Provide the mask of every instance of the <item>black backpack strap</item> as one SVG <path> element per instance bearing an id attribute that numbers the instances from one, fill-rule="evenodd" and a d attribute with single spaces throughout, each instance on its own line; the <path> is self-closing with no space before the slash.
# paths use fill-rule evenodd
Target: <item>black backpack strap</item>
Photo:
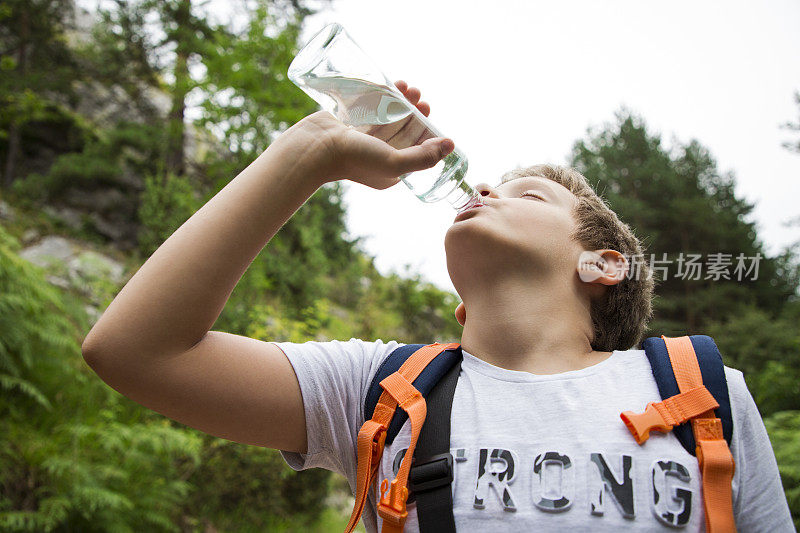
<path id="1" fill-rule="evenodd" d="M 389 354 L 379 367 L 368 388 L 364 402 L 364 420 L 371 420 L 383 390 L 379 383 L 385 378 L 397 371 L 410 356 L 425 345 L 421 344 L 408 344 L 397 348 Z M 460 347 L 443 351 L 432 360 L 413 382 L 413 386 L 418 390 L 427 401 L 428 395 L 433 388 L 451 368 L 455 364 L 461 360 L 462 356 Z M 409 416 L 403 409 L 397 409 L 389 425 L 385 443 L 390 445 Z"/>
<path id="2" fill-rule="evenodd" d="M 688 337 L 697 356 L 704 384 L 719 405 L 715 410 L 716 416 L 721 419 L 724 437 L 730 446 L 733 429 L 733 425 L 729 395 L 722 357 L 713 339 L 705 335 L 692 335 Z M 651 367 L 662 401 L 680 393 L 664 340 L 659 337 L 649 337 L 642 342 L 642 347 L 645 351 Z M 696 446 L 693 431 L 690 424 L 681 424 L 674 427 L 672 431 L 684 447 L 690 454 L 695 455 Z"/>
<path id="3" fill-rule="evenodd" d="M 461 366 L 460 358 L 431 391 L 426 399 L 428 411 L 415 451 L 409 477 L 409 501 L 416 498 L 419 527 L 421 533 L 455 533 L 452 492 L 453 472 L 453 458 L 450 452 L 451 408 Z"/>

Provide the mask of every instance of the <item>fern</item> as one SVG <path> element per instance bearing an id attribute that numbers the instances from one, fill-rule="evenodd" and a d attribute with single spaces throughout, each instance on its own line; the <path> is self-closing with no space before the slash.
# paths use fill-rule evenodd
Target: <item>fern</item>
<path id="1" fill-rule="evenodd" d="M 0 387 L 13 394 L 15 388 L 19 393 L 32 399 L 44 408 L 48 410 L 52 409 L 50 402 L 41 392 L 37 387 L 30 382 L 26 380 L 9 375 L 0 374 Z"/>
<path id="2" fill-rule="evenodd" d="M 45 280 L 43 271 L 16 256 L 19 244 L 0 227 L 0 310 L 0 390 L 0 432 L 4 437 L 0 452 L 0 531 L 51 531 L 55 530 L 106 531 L 175 531 L 176 516 L 192 489 L 177 468 L 197 467 L 203 440 L 194 431 L 173 427 L 161 417 L 140 414 L 144 409 L 122 398 L 97 379 L 89 379 L 78 342 L 87 322 L 81 307 Z"/>

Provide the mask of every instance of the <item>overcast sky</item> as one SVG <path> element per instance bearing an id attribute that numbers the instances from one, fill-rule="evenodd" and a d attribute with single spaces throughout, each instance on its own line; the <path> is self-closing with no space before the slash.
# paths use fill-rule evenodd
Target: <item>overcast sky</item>
<path id="1" fill-rule="evenodd" d="M 564 164 L 575 140 L 584 137 L 588 127 L 610 122 L 623 104 L 644 118 L 651 132 L 660 132 L 668 146 L 673 138 L 685 143 L 694 137 L 711 150 L 721 171 L 735 172 L 738 195 L 756 204 L 753 216 L 769 255 L 800 238 L 800 227 L 787 228 L 781 224 L 800 215 L 800 155 L 781 148 L 781 143 L 800 136 L 779 126 L 799 118 L 793 95 L 800 87 L 800 1 L 678 1 L 666 2 L 593 0 L 460 2 L 406 0 L 402 3 L 359 0 L 335 0 L 332 8 L 307 19 L 303 43 L 328 22 L 338 21 L 390 77 L 418 86 L 433 109 L 429 119 L 458 145 L 469 159 L 468 182 L 497 184 L 502 173 L 513 168 L 543 162 Z M 443 238 L 456 213 L 447 203 L 422 204 L 403 183 L 381 192 L 348 182 L 346 197 L 350 233 L 366 237 L 365 245 L 381 272 L 402 272 L 405 264 L 441 288 L 454 291 L 446 267 Z"/>

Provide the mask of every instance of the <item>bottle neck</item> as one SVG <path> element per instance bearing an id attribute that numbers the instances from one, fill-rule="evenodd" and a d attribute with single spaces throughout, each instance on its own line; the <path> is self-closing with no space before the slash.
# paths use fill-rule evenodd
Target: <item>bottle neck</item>
<path id="1" fill-rule="evenodd" d="M 455 210 L 459 211 L 461 210 L 472 201 L 473 201 L 478 194 L 466 181 L 461 181 L 458 187 L 457 187 L 446 196 L 445 199 Z"/>

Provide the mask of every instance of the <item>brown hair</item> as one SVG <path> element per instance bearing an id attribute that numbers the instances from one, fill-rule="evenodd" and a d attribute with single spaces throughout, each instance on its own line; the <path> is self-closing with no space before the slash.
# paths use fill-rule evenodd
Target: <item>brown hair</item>
<path id="1" fill-rule="evenodd" d="M 619 284 L 608 286 L 603 298 L 592 300 L 590 312 L 594 333 L 591 345 L 594 350 L 601 351 L 625 350 L 636 347 L 641 341 L 653 313 L 652 304 L 654 285 L 649 266 L 643 260 L 643 245 L 626 223 L 622 222 L 603 198 L 598 195 L 583 175 L 573 168 L 542 164 L 512 170 L 501 177 L 502 184 L 520 177 L 539 176 L 552 180 L 569 190 L 577 199 L 573 212 L 577 227 L 570 237 L 588 250 L 611 248 L 624 255 L 629 263 L 629 273 Z"/>

